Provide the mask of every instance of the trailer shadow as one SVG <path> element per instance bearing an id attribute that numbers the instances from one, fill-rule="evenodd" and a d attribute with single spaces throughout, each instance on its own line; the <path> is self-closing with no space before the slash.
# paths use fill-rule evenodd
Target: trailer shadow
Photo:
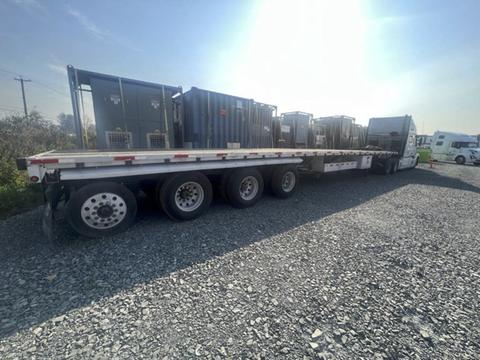
<path id="1" fill-rule="evenodd" d="M 46 246 L 41 232 L 40 209 L 0 222 L 1 241 L 0 266 L 2 273 L 0 280 L 0 339 L 101 299 L 150 281 L 167 276 L 174 272 L 230 252 L 333 214 L 359 205 L 381 195 L 410 184 L 423 184 L 463 190 L 480 194 L 480 188 L 456 178 L 444 176 L 426 169 L 417 169 L 387 177 L 377 176 L 366 176 L 356 173 L 334 175 L 316 179 L 312 177 L 302 178 L 302 185 L 295 196 L 286 200 L 280 200 L 267 196 L 253 208 L 241 210 L 234 209 L 217 200 L 208 213 L 201 218 L 190 222 L 180 223 L 171 222 L 147 204 L 141 207 L 137 224 L 129 231 L 116 237 L 99 240 L 79 239 L 66 229 L 62 229 L 64 240 L 60 246 Z"/>

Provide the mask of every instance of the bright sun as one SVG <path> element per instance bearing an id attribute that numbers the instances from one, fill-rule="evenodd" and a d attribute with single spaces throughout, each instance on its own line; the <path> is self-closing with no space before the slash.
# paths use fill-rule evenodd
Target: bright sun
<path id="1" fill-rule="evenodd" d="M 237 93 L 279 105 L 279 111 L 288 111 L 299 110 L 313 113 L 317 116 L 344 114 L 353 116 L 365 123 L 370 116 L 382 115 L 383 110 L 390 108 L 389 101 L 392 97 L 392 90 L 387 86 L 371 81 L 367 61 L 368 23 L 360 2 L 356 0 L 326 1 L 302 0 L 298 1 L 277 1 L 272 0 L 258 3 L 244 39 L 244 45 L 232 50 L 229 57 L 233 64 L 222 75 L 225 88 L 232 89 Z"/>

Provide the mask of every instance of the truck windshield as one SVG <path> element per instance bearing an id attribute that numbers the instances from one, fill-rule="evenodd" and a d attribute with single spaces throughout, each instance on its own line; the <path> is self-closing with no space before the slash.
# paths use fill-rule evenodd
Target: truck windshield
<path id="1" fill-rule="evenodd" d="M 474 148 L 478 147 L 478 144 L 474 142 L 452 142 L 452 145 L 450 145 L 454 148 Z"/>

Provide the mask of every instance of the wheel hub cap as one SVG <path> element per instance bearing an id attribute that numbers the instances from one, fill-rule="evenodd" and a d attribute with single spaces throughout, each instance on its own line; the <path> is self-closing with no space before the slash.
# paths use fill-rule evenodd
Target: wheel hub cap
<path id="1" fill-rule="evenodd" d="M 259 185 L 258 181 L 255 177 L 251 176 L 247 176 L 241 181 L 239 190 L 241 198 L 244 200 L 252 200 L 257 194 L 259 189 Z"/>
<path id="2" fill-rule="evenodd" d="M 202 205 L 204 198 L 204 191 L 201 185 L 195 182 L 188 182 L 179 186 L 175 194 L 175 202 L 176 206 L 182 210 L 188 212 L 193 211 L 197 209 Z"/>
<path id="3" fill-rule="evenodd" d="M 292 191 L 295 186 L 296 178 L 295 180 L 295 175 L 294 173 L 289 171 L 285 173 L 282 179 L 282 189 L 284 192 L 288 192 Z"/>
<path id="4" fill-rule="evenodd" d="M 99 193 L 90 197 L 83 203 L 80 214 L 83 221 L 89 227 L 96 229 L 106 229 L 111 228 L 119 224 L 125 217 L 127 213 L 127 207 L 123 198 L 117 194 L 111 193 Z"/>

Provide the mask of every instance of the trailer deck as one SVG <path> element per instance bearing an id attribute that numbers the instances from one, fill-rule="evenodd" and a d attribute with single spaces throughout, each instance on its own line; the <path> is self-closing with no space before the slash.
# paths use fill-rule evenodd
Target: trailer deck
<path id="1" fill-rule="evenodd" d="M 50 151 L 19 160 L 18 168 L 28 170 L 30 181 L 43 184 L 46 203 L 43 224 L 44 233 L 51 235 L 54 215 L 60 202 L 65 202 L 65 215 L 71 226 L 80 234 L 92 237 L 111 235 L 124 230 L 133 223 L 136 212 L 136 200 L 134 193 L 140 190 L 151 195 L 170 218 L 177 220 L 188 220 L 200 216 L 211 203 L 213 184 L 234 207 L 242 208 L 254 205 L 261 196 L 265 182 L 277 197 L 284 198 L 292 195 L 298 183 L 299 172 L 324 173 L 356 169 L 366 170 L 373 169 L 387 175 L 398 170 L 399 154 L 392 151 L 271 148 L 257 149 L 199 149 L 103 151 L 96 150 Z"/>
<path id="2" fill-rule="evenodd" d="M 261 149 L 224 149 L 192 150 L 184 149 L 147 151 L 143 150 L 101 151 L 103 150 L 51 151 L 35 155 L 25 159 L 25 166 L 29 171 L 30 178 L 40 182 L 46 173 L 60 170 L 60 180 L 80 180 L 126 176 L 135 176 L 168 173 L 183 171 L 224 169 L 247 166 L 258 166 L 288 164 L 301 164 L 307 159 L 317 158 L 324 160 L 332 157 L 337 159 L 336 166 L 330 165 L 330 170 L 334 168 L 338 170 L 350 168 L 354 168 L 354 161 L 337 161 L 342 157 L 372 157 L 383 158 L 397 155 L 393 152 L 380 151 L 319 149 L 266 148 Z"/>

